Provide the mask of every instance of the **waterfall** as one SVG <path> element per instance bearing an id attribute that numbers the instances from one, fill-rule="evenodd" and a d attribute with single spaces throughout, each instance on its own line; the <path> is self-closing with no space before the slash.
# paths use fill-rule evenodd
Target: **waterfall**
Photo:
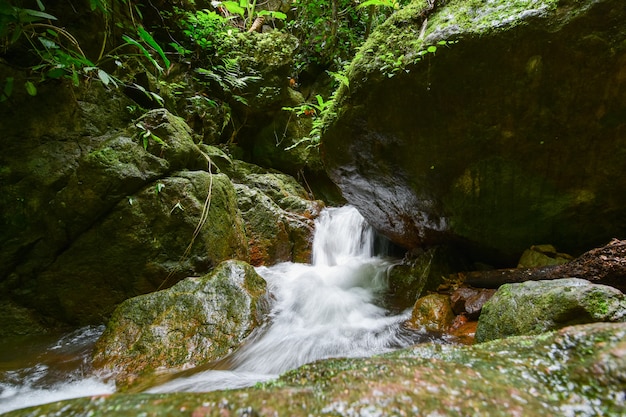
<path id="1" fill-rule="evenodd" d="M 409 345 L 424 336 L 408 332 L 402 325 L 409 313 L 394 315 L 381 306 L 381 299 L 387 288 L 387 272 L 394 261 L 375 254 L 376 234 L 354 207 L 326 208 L 317 219 L 311 264 L 284 263 L 269 267 L 260 267 L 256 270 L 266 281 L 273 300 L 271 311 L 264 325 L 255 331 L 237 351 L 220 363 L 219 369 L 190 370 L 179 374 L 164 384 L 150 388 L 147 392 L 203 391 L 250 386 L 258 382 L 277 378 L 281 373 L 309 362 L 325 358 L 367 356 Z M 92 346 L 99 334 L 87 329 L 78 335 L 49 346 L 48 351 L 73 349 L 77 344 L 83 346 L 77 364 L 65 378 L 51 382 L 47 364 L 34 362 L 0 380 L 0 413 L 14 409 L 72 397 L 109 393 L 113 391 L 113 386 L 98 380 L 88 373 L 81 375 L 88 357 L 85 346 Z"/>
<path id="2" fill-rule="evenodd" d="M 375 233 L 354 207 L 325 209 L 317 220 L 313 245 L 312 264 L 283 263 L 275 266 L 257 268 L 257 272 L 264 277 L 275 300 L 267 323 L 227 360 L 231 368 L 226 371 L 208 370 L 174 380 L 149 390 L 149 392 L 201 391 L 248 386 L 257 382 L 275 378 L 281 373 L 312 361 L 334 357 L 370 356 L 414 343 L 416 335 L 409 335 L 401 325 L 408 317 L 408 313 L 393 315 L 379 305 L 380 299 L 387 287 L 387 271 L 393 262 L 374 255 Z"/>

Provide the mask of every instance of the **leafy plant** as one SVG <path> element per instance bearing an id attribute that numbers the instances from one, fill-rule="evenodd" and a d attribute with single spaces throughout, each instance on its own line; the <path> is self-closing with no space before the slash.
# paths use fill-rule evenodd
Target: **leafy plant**
<path id="1" fill-rule="evenodd" d="M 257 12 L 256 10 L 257 0 L 243 0 L 235 1 L 229 0 L 218 3 L 229 11 L 229 12 L 239 16 L 243 21 L 243 27 L 247 30 L 251 28 L 254 20 L 259 17 L 263 17 L 267 16 L 273 18 L 286 21 L 287 15 L 281 12 L 277 11 L 262 10 Z"/>
<path id="2" fill-rule="evenodd" d="M 247 100 L 239 94 L 247 87 L 249 83 L 261 80 L 261 78 L 255 74 L 245 74 L 242 70 L 237 58 L 226 58 L 222 60 L 222 64 L 218 65 L 211 69 L 201 68 L 195 69 L 198 73 L 204 76 L 208 79 L 218 84 L 222 91 L 226 93 L 235 100 L 247 106 Z"/>
<path id="3" fill-rule="evenodd" d="M 150 127 L 141 122 L 139 122 L 134 125 L 138 128 L 137 136 L 140 138 L 144 150 L 147 150 L 148 145 L 151 138 L 153 140 L 164 148 L 168 146 L 166 142 L 165 142 L 159 137 L 153 133 Z"/>
<path id="4" fill-rule="evenodd" d="M 283 110 L 292 112 L 299 117 L 312 117 L 312 127 L 308 136 L 301 138 L 292 145 L 284 149 L 289 150 L 306 143 L 308 148 L 315 147 L 319 145 L 321 135 L 323 126 L 323 113 L 331 107 L 333 103 L 332 99 L 325 101 L 322 96 L 318 94 L 315 97 L 316 101 L 302 104 L 294 107 L 282 107 Z"/>

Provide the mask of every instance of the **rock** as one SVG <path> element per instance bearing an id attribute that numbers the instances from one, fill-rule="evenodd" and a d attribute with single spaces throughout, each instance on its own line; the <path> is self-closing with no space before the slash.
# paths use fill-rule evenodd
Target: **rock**
<path id="1" fill-rule="evenodd" d="M 238 160 L 233 161 L 229 164 L 218 158 L 216 162 L 224 172 L 228 173 L 236 184 L 238 207 L 244 220 L 250 248 L 250 262 L 254 265 L 269 265 L 286 261 L 310 262 L 312 245 L 314 220 L 319 214 L 324 205 L 322 201 L 312 200 L 306 190 L 291 176 Z"/>
<path id="2" fill-rule="evenodd" d="M 9 412 L 5 417 L 17 417 L 39 415 L 73 417 L 90 415 L 97 416 L 177 415 L 218 416 L 228 415 L 303 416 L 464 415 L 507 416 L 513 415 L 551 416 L 571 414 L 616 416 L 625 414 L 626 367 L 624 351 L 626 324 L 597 323 L 571 327 L 538 336 L 513 337 L 467 347 L 427 343 L 393 353 L 367 358 L 331 359 L 309 364 L 287 373 L 276 381 L 245 389 L 202 393 L 142 394 L 86 397 Z"/>
<path id="3" fill-rule="evenodd" d="M 42 322 L 42 320 L 33 310 L 27 309 L 8 300 L 0 301 L 0 340 L 12 336 L 19 336 L 46 333 L 47 327 Z"/>
<path id="4" fill-rule="evenodd" d="M 477 319 L 481 312 L 483 305 L 494 295 L 496 291 L 492 289 L 479 289 L 467 287 L 461 287 L 454 291 L 450 296 L 450 300 L 454 314 L 466 314 L 469 319 Z"/>
<path id="5" fill-rule="evenodd" d="M 150 111 L 141 117 L 134 125 L 138 127 L 144 148 L 154 156 L 166 160 L 170 170 L 175 171 L 184 169 L 196 170 L 201 169 L 207 170 L 208 163 L 207 159 L 203 158 L 198 147 L 193 141 L 191 129 L 182 118 L 173 115 L 165 109 L 156 109 Z"/>
<path id="6" fill-rule="evenodd" d="M 448 295 L 432 294 L 419 298 L 415 303 L 410 320 L 406 322 L 407 327 L 415 329 L 421 329 L 432 332 L 442 333 L 448 330 L 454 318 Z"/>
<path id="7" fill-rule="evenodd" d="M 593 284 L 588 281 L 576 278 L 567 278 L 547 281 L 529 281 L 518 284 L 504 284 L 483 307 L 476 333 L 476 342 L 482 342 L 517 335 L 537 334 L 575 324 L 599 322 L 626 322 L 626 296 L 616 289 L 608 286 Z"/>
<path id="8" fill-rule="evenodd" d="M 395 308 L 404 309 L 412 306 L 419 297 L 427 291 L 436 291 L 443 279 L 452 273 L 464 269 L 465 265 L 460 255 L 450 247 L 438 246 L 411 255 L 407 255 L 401 264 L 396 265 L 391 268 L 389 275 L 390 296 L 392 300 L 392 304 Z"/>
<path id="9" fill-rule="evenodd" d="M 564 264 L 574 259 L 568 254 L 558 253 L 553 245 L 534 245 L 529 248 L 531 249 L 526 249 L 518 262 L 517 268 L 544 267 L 542 266 L 559 265 Z"/>
<path id="10" fill-rule="evenodd" d="M 265 312 L 266 294 L 265 282 L 246 262 L 228 261 L 221 264 L 211 273 L 199 278 L 186 278 L 169 289 L 136 297 L 125 301 L 116 309 L 104 333 L 94 348 L 94 364 L 99 370 L 112 373 L 120 390 L 151 374 L 183 369 L 209 363 L 225 356 L 236 348 L 260 323 Z"/>
<path id="11" fill-rule="evenodd" d="M 463 344 L 470 345 L 475 342 L 475 335 L 478 322 L 469 320 L 466 315 L 462 314 L 455 317 L 453 322 L 447 332 L 454 337 L 454 341 Z"/>
<path id="12" fill-rule="evenodd" d="M 286 261 L 310 263 L 314 228 L 313 218 L 318 216 L 321 207 L 310 203 L 311 211 L 301 214 L 285 210 L 280 207 L 268 196 L 257 189 L 241 184 L 236 184 L 238 206 L 244 220 L 250 253 L 250 263 L 256 266 L 263 265 L 270 265 Z"/>
<path id="13" fill-rule="evenodd" d="M 552 243 L 567 253 L 578 253 L 625 233 L 626 181 L 623 171 L 626 103 L 623 70 L 626 54 L 626 12 L 621 0 L 559 0 L 475 2 L 453 0 L 436 3 L 434 11 L 425 11 L 420 0 L 395 13 L 371 35 L 348 69 L 349 85 L 340 86 L 322 138 L 322 155 L 328 175 L 338 184 L 349 203 L 357 207 L 372 226 L 406 249 L 452 241 L 463 244 L 475 256 L 499 265 L 513 264 L 523 250 L 538 240 Z"/>
<path id="14" fill-rule="evenodd" d="M 137 193 L 123 198 L 106 216 L 78 238 L 33 282 L 27 301 L 44 314 L 68 323 L 79 325 L 102 322 L 111 314 L 116 305 L 128 298 L 171 286 L 184 277 L 204 274 L 226 259 L 248 259 L 247 242 L 241 218 L 238 212 L 236 194 L 232 184 L 226 176 L 199 171 L 184 171 L 155 182 Z M 205 204 L 210 193 L 210 205 L 207 211 Z"/>

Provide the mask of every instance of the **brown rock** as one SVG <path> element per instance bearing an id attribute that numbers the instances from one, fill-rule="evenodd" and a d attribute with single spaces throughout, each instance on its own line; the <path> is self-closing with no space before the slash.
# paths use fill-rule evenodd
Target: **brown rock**
<path id="1" fill-rule="evenodd" d="M 461 287 L 454 291 L 450 297 L 452 308 L 455 314 L 461 314 L 465 313 L 471 319 L 477 319 L 485 302 L 491 298 L 496 291 L 492 289 L 480 289 L 468 287 Z"/>
<path id="2" fill-rule="evenodd" d="M 448 296 L 440 294 L 433 294 L 419 298 L 414 305 L 411 318 L 407 323 L 408 327 L 416 329 L 423 329 L 434 332 L 443 332 L 447 331 L 454 318 L 450 301 Z"/>

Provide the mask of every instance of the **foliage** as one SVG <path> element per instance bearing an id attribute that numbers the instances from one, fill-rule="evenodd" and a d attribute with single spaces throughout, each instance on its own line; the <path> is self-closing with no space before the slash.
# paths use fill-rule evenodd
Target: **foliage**
<path id="1" fill-rule="evenodd" d="M 356 50 L 365 40 L 373 28 L 387 18 L 391 12 L 409 0 L 370 0 L 360 4 L 352 0 L 294 0 L 295 18 L 287 23 L 287 29 L 300 40 L 300 49 L 298 59 L 300 69 L 313 64 L 336 70 L 340 69 L 353 57 Z"/>
<path id="2" fill-rule="evenodd" d="M 237 58 L 224 58 L 221 65 L 217 65 L 212 69 L 199 68 L 195 71 L 214 82 L 220 87 L 223 92 L 227 94 L 235 100 L 247 106 L 247 101 L 241 95 L 242 91 L 247 87 L 249 83 L 257 81 L 262 78 L 253 74 L 247 74 L 243 72 Z"/>
<path id="3" fill-rule="evenodd" d="M 324 128 L 324 117 L 332 112 L 335 95 L 338 89 L 335 89 L 330 98 L 326 100 L 319 94 L 315 96 L 315 102 L 304 103 L 298 106 L 292 107 L 283 107 L 283 110 L 292 112 L 298 117 L 312 117 L 312 127 L 308 135 L 295 142 L 295 143 L 284 150 L 290 150 L 306 143 L 307 149 L 319 146 L 322 132 Z M 347 76 L 342 72 L 340 73 L 328 72 L 339 84 L 349 88 L 349 82 Z"/>
<path id="4" fill-rule="evenodd" d="M 124 28 L 133 30 L 137 36 L 122 35 L 123 42 L 105 54 L 104 52 L 110 31 L 109 22 L 112 11 L 112 6 L 115 2 L 126 3 L 126 0 L 89 0 L 89 7 L 92 12 L 101 13 L 104 17 L 103 38 L 100 54 L 89 58 L 82 48 L 80 42 L 69 30 L 64 28 L 58 18 L 47 12 L 43 0 L 37 0 L 38 10 L 23 8 L 5 1 L 0 4 L 0 30 L 1 54 L 5 55 L 12 51 L 27 51 L 27 54 L 20 54 L 19 65 L 26 68 L 27 74 L 23 82 L 27 93 L 32 96 L 37 94 L 36 84 L 55 79 L 70 79 L 74 86 L 78 86 L 81 80 L 97 79 L 106 86 L 116 87 L 125 83 L 117 76 L 113 75 L 112 70 L 121 69 L 123 78 L 126 61 L 133 60 L 140 63 L 144 60 L 150 63 L 159 74 L 165 73 L 172 65 L 163 49 L 147 30 L 139 24 Z M 14 77 L 7 77 L 4 81 L 0 102 L 9 99 L 16 81 Z M 115 63 L 114 68 L 107 64 L 111 61 Z"/>

